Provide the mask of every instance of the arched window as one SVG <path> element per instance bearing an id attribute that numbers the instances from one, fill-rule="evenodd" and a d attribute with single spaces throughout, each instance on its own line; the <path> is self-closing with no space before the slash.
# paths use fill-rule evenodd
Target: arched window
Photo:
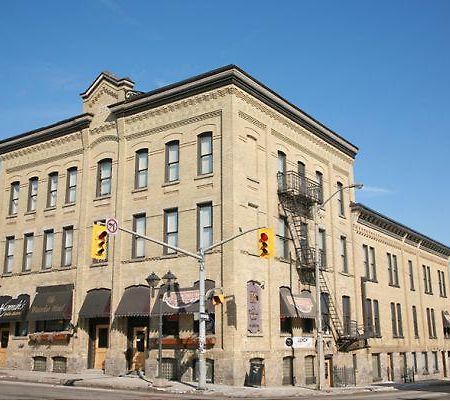
<path id="1" fill-rule="evenodd" d="M 111 194 L 112 174 L 112 159 L 104 159 L 98 162 L 97 175 L 97 196 L 105 196 Z"/>

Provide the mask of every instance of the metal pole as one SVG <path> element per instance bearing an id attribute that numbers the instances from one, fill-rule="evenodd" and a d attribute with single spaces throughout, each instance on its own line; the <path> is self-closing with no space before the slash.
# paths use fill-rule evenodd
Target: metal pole
<path id="1" fill-rule="evenodd" d="M 320 284 L 320 270 L 319 247 L 319 235 L 318 212 L 319 205 L 316 203 L 314 206 L 314 217 L 315 239 L 315 275 L 316 297 L 316 313 L 317 345 L 318 371 L 318 384 L 317 386 L 318 390 L 322 390 L 325 379 L 324 364 L 323 332 L 322 327 L 321 295 Z"/>
<path id="2" fill-rule="evenodd" d="M 162 303 L 163 299 L 162 298 L 162 292 L 159 296 L 159 318 L 158 339 L 158 378 L 162 378 L 162 328 L 163 324 L 162 315 Z"/>
<path id="3" fill-rule="evenodd" d="M 199 250 L 199 256 L 201 257 L 199 260 L 199 333 L 198 356 L 198 364 L 199 370 L 198 385 L 197 389 L 202 390 L 206 389 L 206 369 L 205 356 L 206 324 L 204 317 L 205 315 L 205 270 L 204 251 L 201 247 Z"/>

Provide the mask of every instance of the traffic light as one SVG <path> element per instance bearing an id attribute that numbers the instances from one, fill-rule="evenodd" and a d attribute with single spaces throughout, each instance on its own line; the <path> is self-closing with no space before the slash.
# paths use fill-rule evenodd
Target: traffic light
<path id="1" fill-rule="evenodd" d="M 108 235 L 105 225 L 95 224 L 93 226 L 91 248 L 91 258 L 99 260 L 106 260 L 107 258 Z"/>
<path id="2" fill-rule="evenodd" d="M 224 303 L 224 297 L 223 293 L 215 293 L 212 297 L 212 302 L 214 306 L 216 306 Z"/>
<path id="3" fill-rule="evenodd" d="M 269 258 L 274 256 L 274 238 L 273 229 L 269 228 L 258 229 L 258 256 L 262 258 Z"/>

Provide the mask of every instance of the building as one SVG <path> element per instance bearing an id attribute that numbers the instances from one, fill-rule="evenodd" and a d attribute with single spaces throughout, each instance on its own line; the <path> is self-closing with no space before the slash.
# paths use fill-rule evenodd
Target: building
<path id="1" fill-rule="evenodd" d="M 319 252 L 328 385 L 386 379 L 388 374 L 400 381 L 402 361 L 411 367 L 417 361 L 417 374 L 423 374 L 425 361 L 430 378 L 447 375 L 450 341 L 446 288 L 450 249 L 355 202 L 353 188 L 353 164 L 358 148 L 235 66 L 228 66 L 146 93 L 135 91 L 133 81 L 102 72 L 82 95 L 83 114 L 0 142 L 1 171 L 0 228 L 4 266 L 0 282 L 0 367 L 76 372 L 86 369 L 102 369 L 115 375 L 142 368 L 150 377 L 157 371 L 159 315 L 162 310 L 163 375 L 167 378 L 192 380 L 196 375 L 198 268 L 196 260 L 123 232 L 109 238 L 107 261 L 92 260 L 90 249 L 93 224 L 114 216 L 123 227 L 192 251 L 254 227 L 269 226 L 276 230 L 276 258 L 259 258 L 256 235 L 249 234 L 206 254 L 207 287 L 222 287 L 226 299 L 222 306 L 209 303 L 206 352 L 209 380 L 242 386 L 252 367 L 263 367 L 262 385 L 314 385 L 316 381 L 315 328 L 315 299 L 310 270 L 315 261 L 313 207 L 337 193 L 319 212 Z M 152 291 L 145 280 L 152 271 L 162 278 L 169 271 L 177 276 L 177 284 Z M 286 346 L 287 338 L 303 339 L 302 348 Z M 410 260 L 416 292 L 409 289 Z M 392 313 L 393 320 L 380 321 L 381 312 Z M 418 340 L 415 336 L 412 306 L 417 316 Z"/>

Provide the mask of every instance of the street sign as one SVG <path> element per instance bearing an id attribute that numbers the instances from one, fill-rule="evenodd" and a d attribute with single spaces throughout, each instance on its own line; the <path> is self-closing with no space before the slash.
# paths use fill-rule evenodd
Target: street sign
<path id="1" fill-rule="evenodd" d="M 117 234 L 118 228 L 118 221 L 114 218 L 108 218 L 106 221 L 106 228 L 109 235 L 113 235 Z"/>
<path id="2" fill-rule="evenodd" d="M 285 347 L 292 348 L 314 348 L 314 341 L 313 337 L 288 337 L 286 338 L 285 339 Z"/>
<path id="3" fill-rule="evenodd" d="M 207 313 L 200 313 L 200 320 L 207 321 L 209 321 L 209 314 Z"/>

